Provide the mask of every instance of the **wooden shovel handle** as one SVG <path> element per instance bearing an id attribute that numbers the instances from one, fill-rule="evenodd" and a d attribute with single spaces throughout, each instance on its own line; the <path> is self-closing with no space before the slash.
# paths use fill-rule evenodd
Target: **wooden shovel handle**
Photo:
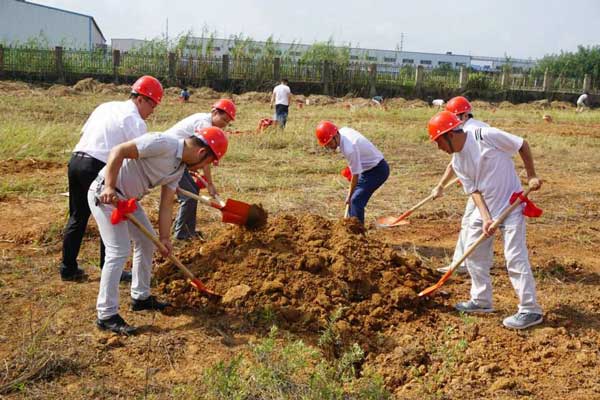
<path id="1" fill-rule="evenodd" d="M 185 196 L 196 200 L 201 202 L 206 205 L 210 206 L 214 208 L 221 209 L 224 207 L 224 203 L 222 206 L 221 202 L 218 202 L 205 195 L 199 195 L 188 191 L 183 189 L 179 187 L 178 186 L 177 191 Z"/>
<path id="2" fill-rule="evenodd" d="M 478 239 L 470 246 L 467 249 L 459 259 L 452 263 L 448 270 L 436 284 L 421 291 L 418 295 L 419 297 L 431 294 L 445 283 L 453 273 L 463 262 L 482 242 L 489 237 L 482 233 Z M 518 197 L 513 204 L 506 208 L 496 220 L 492 224 L 489 228 L 497 228 L 515 208 L 521 204 L 522 200 Z M 529 187 L 522 195 L 523 197 L 527 197 L 531 190 Z"/>

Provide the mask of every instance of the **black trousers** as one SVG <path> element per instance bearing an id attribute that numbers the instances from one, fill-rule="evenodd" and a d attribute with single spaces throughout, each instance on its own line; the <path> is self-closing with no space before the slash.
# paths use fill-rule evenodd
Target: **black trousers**
<path id="1" fill-rule="evenodd" d="M 78 267 L 77 260 L 83 238 L 91 212 L 87 200 L 87 195 L 90 185 L 97 176 L 99 171 L 105 166 L 105 163 L 90 156 L 82 153 L 73 153 L 68 165 L 69 203 L 69 220 L 64 230 L 63 249 L 63 256 L 61 268 L 61 273 L 66 274 L 72 273 L 76 271 Z M 105 248 L 101 239 L 100 241 L 100 269 L 103 265 L 105 256 Z"/>

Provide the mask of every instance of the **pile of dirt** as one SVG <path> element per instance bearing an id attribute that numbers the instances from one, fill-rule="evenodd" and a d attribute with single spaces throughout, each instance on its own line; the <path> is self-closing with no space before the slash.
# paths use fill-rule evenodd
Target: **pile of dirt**
<path id="1" fill-rule="evenodd" d="M 75 90 L 72 88 L 68 86 L 60 85 L 56 84 L 54 85 L 53 85 L 47 89 L 47 94 L 51 96 L 64 96 L 76 94 Z"/>
<path id="2" fill-rule="evenodd" d="M 4 81 L 0 81 L 0 91 L 12 92 L 27 91 L 31 90 L 31 87 L 26 83 L 22 82 Z"/>
<path id="3" fill-rule="evenodd" d="M 568 102 L 562 101 L 552 101 L 550 105 L 552 109 L 558 109 L 565 110 L 574 108 L 574 105 Z"/>
<path id="4" fill-rule="evenodd" d="M 98 87 L 98 91 L 99 89 L 101 94 L 129 94 L 131 91 L 131 87 L 127 85 L 115 85 L 114 83 L 111 83 L 107 84 L 99 84 Z"/>
<path id="5" fill-rule="evenodd" d="M 209 87 L 199 87 L 201 88 L 194 89 L 190 89 L 190 95 L 192 95 L 196 98 L 203 99 L 217 99 L 222 97 L 224 96 L 220 93 Z"/>
<path id="6" fill-rule="evenodd" d="M 399 108 L 404 107 L 405 103 L 406 105 L 407 100 L 401 97 L 396 97 L 394 98 L 390 98 L 385 100 L 385 103 L 388 108 Z"/>
<path id="7" fill-rule="evenodd" d="M 357 341 L 373 350 L 376 333 L 382 329 L 411 319 L 418 313 L 424 300 L 416 296 L 418 292 L 436 280 L 430 270 L 422 266 L 419 259 L 402 256 L 390 246 L 367 237 L 357 219 L 332 221 L 316 215 L 282 215 L 270 219 L 268 224 L 261 229 L 253 231 L 231 227 L 198 250 L 197 244 L 188 246 L 180 252 L 181 261 L 198 276 L 204 278 L 204 283 L 224 296 L 217 309 L 233 314 L 254 315 L 270 310 L 276 317 L 279 325 L 296 332 L 320 333 L 327 325 L 332 314 L 341 307 L 343 313 L 335 325 L 343 343 Z M 208 301 L 197 293 L 174 267 L 167 263 L 160 266 L 156 273 L 160 289 L 177 307 L 208 306 Z"/>
<path id="8" fill-rule="evenodd" d="M 503 101 L 499 103 L 498 108 L 505 109 L 510 109 L 515 108 L 515 105 L 508 101 Z"/>
<path id="9" fill-rule="evenodd" d="M 306 100 L 306 105 L 316 105 L 320 106 L 325 105 L 334 104 L 338 102 L 338 99 L 334 97 L 330 96 L 322 95 L 315 95 L 311 94 Z"/>
<path id="10" fill-rule="evenodd" d="M 234 95 L 234 101 L 236 104 L 257 102 L 266 103 L 270 102 L 271 93 L 250 91 L 239 95 Z"/>
<path id="11" fill-rule="evenodd" d="M 408 101 L 402 106 L 405 108 L 418 108 L 429 107 L 429 104 L 426 102 L 420 99 L 415 99 L 413 100 Z"/>
<path id="12" fill-rule="evenodd" d="M 74 90 L 78 92 L 86 92 L 95 93 L 99 91 L 101 83 L 97 81 L 93 78 L 86 78 L 77 82 L 73 87 Z"/>
<path id="13" fill-rule="evenodd" d="M 31 158 L 21 159 L 17 159 L 9 158 L 4 160 L 0 160 L 0 172 L 2 175 L 26 171 L 32 172 L 38 170 L 44 170 L 60 168 L 66 168 L 64 163 L 46 160 L 39 160 Z"/>
<path id="14" fill-rule="evenodd" d="M 494 106 L 490 103 L 486 101 L 479 100 L 475 100 L 471 102 L 472 107 L 476 110 L 479 109 L 487 109 L 494 108 Z"/>
<path id="15" fill-rule="evenodd" d="M 540 99 L 542 100 L 537 100 L 530 103 L 529 104 L 535 108 L 540 109 L 545 109 L 550 108 L 550 101 L 547 99 Z"/>

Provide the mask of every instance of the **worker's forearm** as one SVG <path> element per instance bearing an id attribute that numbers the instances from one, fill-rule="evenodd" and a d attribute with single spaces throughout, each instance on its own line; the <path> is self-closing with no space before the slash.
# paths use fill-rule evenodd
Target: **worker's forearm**
<path id="1" fill-rule="evenodd" d="M 174 201 L 174 192 L 167 188 L 163 186 L 161 190 L 161 196 L 159 210 L 159 219 L 158 223 L 159 229 L 159 236 L 162 240 L 170 237 L 170 233 L 172 218 L 172 213 Z"/>
<path id="2" fill-rule="evenodd" d="M 537 176 L 536 173 L 532 153 L 527 141 L 523 141 L 523 143 L 519 151 L 520 156 L 523 161 L 525 169 L 527 173 L 528 179 L 533 178 Z"/>
<path id="3" fill-rule="evenodd" d="M 453 166 L 450 162 L 447 166 L 445 171 L 437 186 L 441 187 L 445 187 L 456 175 L 452 167 Z"/>
<path id="4" fill-rule="evenodd" d="M 492 220 L 492 217 L 486 204 L 482 194 L 480 192 L 476 191 L 471 194 L 471 196 L 476 206 L 480 212 L 480 214 L 484 222 L 487 221 Z"/>

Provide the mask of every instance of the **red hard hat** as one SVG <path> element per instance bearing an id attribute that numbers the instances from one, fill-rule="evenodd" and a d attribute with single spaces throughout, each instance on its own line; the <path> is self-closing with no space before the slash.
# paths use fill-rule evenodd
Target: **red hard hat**
<path id="1" fill-rule="evenodd" d="M 216 127 L 207 127 L 195 131 L 196 136 L 200 138 L 205 141 L 216 157 L 214 164 L 218 166 L 218 161 L 224 156 L 227 151 L 228 145 L 228 139 L 224 132 L 220 128 Z"/>
<path id="2" fill-rule="evenodd" d="M 153 77 L 148 75 L 140 77 L 131 87 L 132 93 L 143 95 L 153 100 L 156 104 L 160 104 L 163 94 L 163 89 L 160 81 Z"/>
<path id="3" fill-rule="evenodd" d="M 471 104 L 465 97 L 461 96 L 456 96 L 448 101 L 445 108 L 446 110 L 455 114 L 460 114 L 464 113 L 471 112 L 472 108 Z"/>
<path id="4" fill-rule="evenodd" d="M 317 126 L 315 133 L 319 144 L 322 146 L 324 146 L 331 141 L 333 137 L 337 134 L 338 130 L 337 126 L 332 123 L 328 121 L 321 121 Z"/>
<path id="5" fill-rule="evenodd" d="M 236 107 L 232 100 L 226 99 L 221 99 L 219 100 L 213 104 L 212 109 L 216 109 L 224 111 L 231 119 L 232 121 L 235 120 L 236 111 Z"/>
<path id="6" fill-rule="evenodd" d="M 447 111 L 442 111 L 437 114 L 431 118 L 428 124 L 428 131 L 430 138 L 432 142 L 439 138 L 442 135 L 454 129 L 462 124 L 462 122 L 454 113 Z"/>

